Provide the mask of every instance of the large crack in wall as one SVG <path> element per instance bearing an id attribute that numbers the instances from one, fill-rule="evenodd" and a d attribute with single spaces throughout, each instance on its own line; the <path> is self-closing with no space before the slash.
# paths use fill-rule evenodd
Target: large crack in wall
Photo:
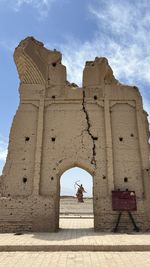
<path id="1" fill-rule="evenodd" d="M 91 132 L 91 126 L 88 112 L 86 108 L 85 97 L 85 92 L 83 88 L 83 99 L 82 103 L 83 111 L 85 114 L 87 124 L 87 128 L 86 130 L 90 137 L 92 141 L 92 155 L 91 164 L 93 164 L 96 168 L 96 158 L 95 160 L 96 154 L 96 147 L 95 143 L 96 137 L 93 136 Z"/>

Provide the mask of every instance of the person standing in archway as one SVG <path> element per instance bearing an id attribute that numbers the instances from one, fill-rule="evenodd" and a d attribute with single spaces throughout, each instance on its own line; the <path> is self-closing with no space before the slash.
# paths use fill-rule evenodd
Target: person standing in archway
<path id="1" fill-rule="evenodd" d="M 79 185 L 77 183 L 75 184 L 79 187 L 78 188 L 76 195 L 79 203 L 80 202 L 83 203 L 84 202 L 83 197 L 83 193 L 86 193 L 86 191 L 85 191 L 83 186 L 81 185 L 83 184 Z"/>

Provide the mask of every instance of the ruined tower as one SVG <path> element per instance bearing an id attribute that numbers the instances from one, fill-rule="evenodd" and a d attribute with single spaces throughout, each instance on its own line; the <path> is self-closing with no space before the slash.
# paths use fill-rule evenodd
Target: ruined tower
<path id="1" fill-rule="evenodd" d="M 86 62 L 83 74 L 83 84 L 82 88 L 68 82 L 66 78 L 66 68 L 61 62 L 61 53 L 55 50 L 50 51 L 32 37 L 28 37 L 19 44 L 14 53 L 14 58 L 20 78 L 20 103 L 11 127 L 7 160 L 0 181 L 0 231 L 5 232 L 21 230 L 40 231 L 57 231 L 59 227 L 60 176 L 69 168 L 77 166 L 87 170 L 93 177 L 93 190 L 94 224 L 95 229 L 106 230 L 111 230 L 116 220 L 117 213 L 112 210 L 112 203 L 111 194 L 112 190 L 135 190 L 137 198 L 137 209 L 134 213 L 135 219 L 141 230 L 147 230 L 150 226 L 150 183 L 149 160 L 149 148 L 148 141 L 149 135 L 147 115 L 142 106 L 142 99 L 137 87 L 120 84 L 115 78 L 106 58 L 97 58 L 93 61 Z M 130 223 L 125 216 L 122 223 L 130 230 Z"/>

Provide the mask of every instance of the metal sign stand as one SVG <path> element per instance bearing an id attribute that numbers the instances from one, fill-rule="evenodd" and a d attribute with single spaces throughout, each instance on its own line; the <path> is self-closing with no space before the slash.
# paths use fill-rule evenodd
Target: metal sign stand
<path id="1" fill-rule="evenodd" d="M 130 211 L 127 211 L 130 219 L 134 227 L 134 231 L 139 232 L 140 231 L 139 226 L 138 228 L 133 217 Z M 117 232 L 118 227 L 121 217 L 121 216 L 123 212 L 124 211 L 120 211 L 118 215 L 118 216 L 115 228 L 114 227 L 113 232 Z"/>

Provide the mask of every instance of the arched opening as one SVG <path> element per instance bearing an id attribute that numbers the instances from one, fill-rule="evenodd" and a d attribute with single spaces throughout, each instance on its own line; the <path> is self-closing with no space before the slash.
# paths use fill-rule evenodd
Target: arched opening
<path id="1" fill-rule="evenodd" d="M 60 180 L 60 191 L 59 214 L 59 228 L 93 228 L 93 218 L 94 220 L 93 211 L 93 178 L 91 174 L 84 169 L 78 167 L 74 167 L 67 170 L 61 175 Z M 84 187 L 84 191 L 80 192 Z"/>

